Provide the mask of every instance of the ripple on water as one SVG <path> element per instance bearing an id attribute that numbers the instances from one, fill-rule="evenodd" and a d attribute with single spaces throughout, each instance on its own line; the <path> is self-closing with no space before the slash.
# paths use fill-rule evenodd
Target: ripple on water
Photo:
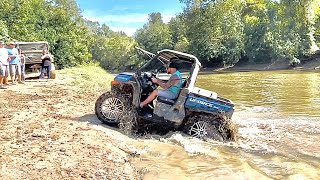
<path id="1" fill-rule="evenodd" d="M 255 111 L 250 113 L 247 111 L 242 111 L 237 114 L 234 118 L 239 127 L 239 135 L 241 142 L 239 146 L 246 149 L 259 150 L 264 150 L 268 151 L 294 155 L 300 154 L 304 154 L 309 155 L 316 157 L 320 157 L 320 143 L 315 143 L 320 141 L 320 124 L 319 117 L 297 116 L 286 117 L 276 116 L 276 114 L 272 114 L 272 117 L 267 114 L 255 113 Z"/>
<path id="2" fill-rule="evenodd" d="M 170 133 L 165 136 L 157 136 L 140 141 L 143 145 L 143 150 L 140 150 L 141 154 L 136 163 L 141 166 L 148 167 L 146 177 L 156 179 L 184 178 L 195 179 L 222 179 L 227 178 L 238 179 L 238 177 L 252 179 L 287 179 L 299 177 L 303 179 L 313 179 L 320 176 L 318 169 L 320 165 L 316 160 L 311 160 L 307 157 L 296 152 L 294 156 L 291 150 L 287 154 L 285 148 L 292 148 L 280 146 L 287 143 L 282 141 L 284 136 L 295 137 L 290 128 L 287 133 L 282 133 L 284 129 L 283 125 L 272 122 L 270 126 L 267 127 L 268 121 L 260 121 L 256 119 L 254 124 L 246 122 L 246 126 L 256 126 L 247 131 L 244 129 L 238 132 L 242 135 L 246 135 L 243 140 L 237 143 L 224 143 L 212 141 L 202 141 L 176 132 Z M 280 134 L 284 134 L 277 143 L 265 141 L 267 139 L 272 139 Z M 250 143 L 258 145 L 253 149 Z"/>

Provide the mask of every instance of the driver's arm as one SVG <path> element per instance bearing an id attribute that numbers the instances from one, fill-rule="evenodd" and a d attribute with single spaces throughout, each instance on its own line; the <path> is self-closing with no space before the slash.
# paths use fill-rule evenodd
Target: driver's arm
<path id="1" fill-rule="evenodd" d="M 179 77 L 176 75 L 172 75 L 174 76 L 171 76 L 169 80 L 167 80 L 169 81 L 165 83 L 158 79 L 156 81 L 157 84 L 164 89 L 166 89 L 170 88 L 170 87 L 175 85 L 179 83 Z"/>

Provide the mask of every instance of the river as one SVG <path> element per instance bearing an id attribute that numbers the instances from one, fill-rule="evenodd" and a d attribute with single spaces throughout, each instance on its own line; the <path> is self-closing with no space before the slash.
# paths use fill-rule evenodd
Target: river
<path id="1" fill-rule="evenodd" d="M 313 71 L 294 71 L 229 72 L 212 74 L 203 74 L 198 77 L 196 86 L 216 92 L 221 96 L 232 100 L 235 104 L 236 109 L 232 119 L 239 128 L 238 141 L 232 143 L 206 142 L 188 137 L 181 133 L 174 132 L 164 136 L 153 136 L 137 140 L 134 145 L 140 155 L 132 162 L 145 173 L 144 179 L 246 179 L 320 179 L 320 73 Z"/>

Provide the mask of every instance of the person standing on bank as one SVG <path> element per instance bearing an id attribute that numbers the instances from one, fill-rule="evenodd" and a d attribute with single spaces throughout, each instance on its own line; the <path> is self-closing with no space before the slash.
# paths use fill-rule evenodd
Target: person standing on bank
<path id="1" fill-rule="evenodd" d="M 12 41 L 9 45 L 9 49 L 7 49 L 8 51 L 9 57 L 10 59 L 9 64 L 11 80 L 12 80 L 12 84 L 14 85 L 16 84 L 15 77 L 15 76 L 17 72 L 18 79 L 18 83 L 22 83 L 21 80 L 21 75 L 20 62 L 19 53 L 17 49 L 15 47 L 15 43 L 13 42 Z"/>
<path id="2" fill-rule="evenodd" d="M 178 66 L 176 63 L 172 62 L 171 62 L 167 68 L 167 72 L 168 74 L 172 74 L 169 80 L 165 83 L 160 80 L 156 78 L 152 78 L 152 82 L 158 84 L 164 90 L 154 90 L 144 101 L 140 103 L 140 108 L 142 108 L 146 105 L 152 101 L 158 96 L 167 97 L 165 98 L 171 99 L 175 99 L 178 95 L 183 83 L 182 82 L 182 77 L 181 73 L 177 70 Z"/>
<path id="3" fill-rule="evenodd" d="M 3 42 L 5 41 L 0 41 L 0 89 L 5 89 L 7 88 L 3 85 L 6 84 L 9 73 L 8 55 L 8 52 L 6 48 L 4 48 L 5 43 Z"/>
<path id="4" fill-rule="evenodd" d="M 25 80 L 25 57 L 21 49 L 19 49 L 18 52 L 19 52 L 20 62 L 20 67 L 19 67 L 21 71 L 21 82 L 23 82 L 24 84 Z"/>
<path id="5" fill-rule="evenodd" d="M 42 65 L 41 72 L 39 79 L 39 80 L 43 78 L 45 73 L 47 73 L 48 79 L 49 81 L 50 77 L 51 65 L 52 57 L 48 50 L 46 48 L 43 52 L 43 56 L 41 57 L 42 61 Z"/>

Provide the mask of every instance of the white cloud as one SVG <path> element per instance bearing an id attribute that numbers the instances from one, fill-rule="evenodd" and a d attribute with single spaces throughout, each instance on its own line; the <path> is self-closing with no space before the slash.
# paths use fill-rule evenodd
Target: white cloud
<path id="1" fill-rule="evenodd" d="M 95 11 L 85 10 L 82 14 L 84 18 L 85 18 L 92 21 L 96 21 L 100 23 L 101 24 L 105 24 L 109 26 L 113 31 L 122 31 L 126 33 L 127 35 L 132 36 L 135 32 L 137 29 L 142 28 L 145 23 L 147 23 L 149 14 L 143 13 L 135 13 L 119 15 L 110 14 L 104 15 L 96 15 L 99 14 Z M 176 13 L 175 12 L 171 12 L 167 11 L 169 12 L 161 12 L 162 17 L 164 22 L 167 23 L 171 20 L 172 17 L 175 17 Z"/>
<path id="2" fill-rule="evenodd" d="M 138 28 L 127 27 L 123 26 L 125 27 L 114 26 L 110 26 L 110 28 L 112 31 L 119 32 L 121 31 L 125 33 L 126 35 L 131 36 L 135 33 L 137 29 L 140 29 Z"/>
<path id="3" fill-rule="evenodd" d="M 89 20 L 93 21 L 97 21 L 103 23 L 113 22 L 130 23 L 143 23 L 147 21 L 148 17 L 148 15 L 144 14 L 134 14 L 116 15 L 103 15 L 98 16 L 92 11 L 85 11 L 83 14 L 84 17 Z"/>
<path id="4" fill-rule="evenodd" d="M 168 23 L 171 19 L 171 18 L 175 17 L 175 15 L 169 14 L 162 14 L 163 21 L 164 23 Z"/>

